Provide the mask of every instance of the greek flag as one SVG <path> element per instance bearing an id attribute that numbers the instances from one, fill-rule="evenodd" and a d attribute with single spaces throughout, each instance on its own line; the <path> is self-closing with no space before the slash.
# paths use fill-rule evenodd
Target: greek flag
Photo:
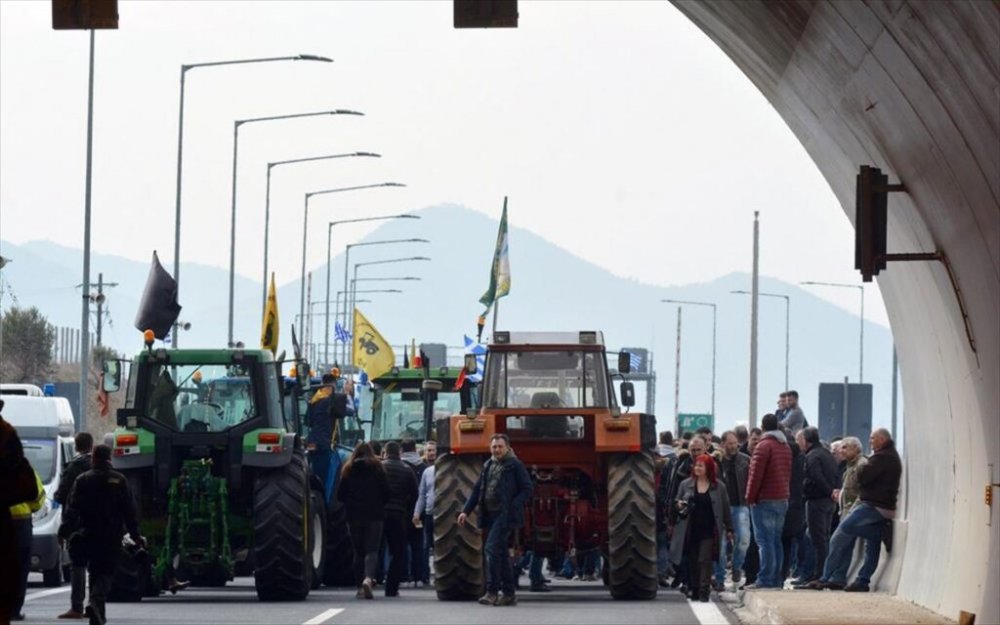
<path id="1" fill-rule="evenodd" d="M 475 383 L 481 383 L 483 376 L 483 372 L 485 368 L 485 361 L 487 350 L 486 346 L 478 343 L 468 336 L 464 334 L 464 345 L 466 354 L 476 354 L 477 370 L 476 374 L 467 375 L 466 379 Z"/>
<path id="2" fill-rule="evenodd" d="M 342 343 L 348 343 L 351 339 L 351 333 L 345 330 L 341 323 L 338 320 L 335 324 L 335 340 Z"/>
<path id="3" fill-rule="evenodd" d="M 629 352 L 630 367 L 632 371 L 639 371 L 642 363 L 642 361 L 639 355 Z"/>

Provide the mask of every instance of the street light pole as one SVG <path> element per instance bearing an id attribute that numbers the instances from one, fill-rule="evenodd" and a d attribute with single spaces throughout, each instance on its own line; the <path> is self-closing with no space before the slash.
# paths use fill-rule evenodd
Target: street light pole
<path id="1" fill-rule="evenodd" d="M 759 292 L 758 295 L 764 297 L 782 298 L 785 300 L 786 314 L 785 351 L 785 373 L 784 390 L 790 390 L 789 379 L 790 329 L 790 296 L 779 294 Z M 750 291 L 740 290 L 732 290 L 731 293 L 736 294 L 743 294 L 750 295 Z"/>
<path id="2" fill-rule="evenodd" d="M 660 302 L 688 305 L 711 307 L 712 311 L 713 326 L 712 331 L 712 381 L 711 404 L 711 410 L 713 417 L 715 416 L 716 396 L 716 373 L 717 337 L 717 306 L 715 303 L 695 301 L 668 299 L 664 299 Z"/>
<path id="3" fill-rule="evenodd" d="M 292 159 L 267 163 L 267 180 L 264 225 L 264 249 L 262 291 L 262 315 L 266 309 L 266 303 L 268 291 L 268 261 L 269 239 L 270 196 L 271 180 L 271 170 L 277 166 L 348 157 L 367 157 L 380 158 L 381 154 L 360 151 L 351 153 L 329 155 Z"/>
<path id="4" fill-rule="evenodd" d="M 800 285 L 829 286 L 843 288 L 852 288 L 860 290 L 860 321 L 859 344 L 859 383 L 863 383 L 864 342 L 864 297 L 865 291 L 863 285 L 814 281 L 802 281 Z"/>
<path id="5" fill-rule="evenodd" d="M 332 230 L 334 226 L 339 224 L 398 219 L 419 219 L 419 216 L 406 214 L 364 218 L 348 219 L 328 222 L 328 235 L 326 269 L 326 294 L 325 321 L 324 346 L 324 357 L 329 358 L 330 318 L 330 312 L 329 303 L 331 283 L 331 252 Z"/>
<path id="6" fill-rule="evenodd" d="M 240 127 L 245 124 L 328 115 L 338 115 L 342 114 L 364 116 L 360 112 L 349 110 L 338 109 L 333 110 L 261 117 L 238 120 L 234 121 L 233 159 L 232 164 L 231 220 L 229 289 L 228 304 L 228 346 L 234 346 L 234 295 L 235 273 L 235 244 L 237 184 L 238 146 Z M 267 280 L 265 275 L 265 287 Z"/>
<path id="7" fill-rule="evenodd" d="M 259 58 L 228 61 L 205 62 L 190 64 L 182 64 L 180 70 L 179 111 L 175 203 L 174 263 L 174 279 L 179 293 L 180 246 L 182 188 L 182 158 L 184 119 L 185 85 L 186 72 L 192 69 L 204 67 L 285 61 L 296 61 L 300 60 L 333 63 L 332 59 L 320 56 L 307 54 L 300 54 L 293 56 Z M 172 347 L 177 347 L 177 331 L 172 333 Z"/>
<path id="8" fill-rule="evenodd" d="M 304 330 L 305 304 L 305 285 L 307 241 L 307 234 L 309 203 L 310 198 L 317 195 L 376 188 L 387 187 L 405 187 L 403 183 L 389 182 L 381 183 L 328 189 L 306 193 L 304 197 L 303 235 L 302 250 L 302 263 L 300 281 L 300 335 Z"/>

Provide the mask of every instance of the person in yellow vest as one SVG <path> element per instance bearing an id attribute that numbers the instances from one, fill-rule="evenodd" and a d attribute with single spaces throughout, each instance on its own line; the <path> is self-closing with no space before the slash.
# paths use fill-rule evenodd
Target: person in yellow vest
<path id="1" fill-rule="evenodd" d="M 23 621 L 25 617 L 21 610 L 24 603 L 30 566 L 31 547 L 33 538 L 32 525 L 32 513 L 38 511 L 43 505 L 46 495 L 40 476 L 34 471 L 38 494 L 34 500 L 19 503 L 10 507 L 10 514 L 12 519 L 17 547 L 18 564 L 16 592 L 10 614 L 10 621 Z"/>
<path id="2" fill-rule="evenodd" d="M 38 488 L 32 467 L 25 457 L 22 444 L 14 427 L 4 420 L 2 414 L 4 401 L 0 398 L 0 563 L 4 563 L 0 568 L 0 623 L 5 623 L 10 618 L 17 593 L 18 567 L 10 564 L 17 561 L 17 542 L 10 507 L 21 502 L 33 500 L 38 496 Z"/>

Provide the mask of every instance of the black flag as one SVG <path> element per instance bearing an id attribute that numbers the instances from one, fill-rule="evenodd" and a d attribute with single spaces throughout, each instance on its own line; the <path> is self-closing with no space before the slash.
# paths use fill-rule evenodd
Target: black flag
<path id="1" fill-rule="evenodd" d="M 154 250 L 151 268 L 135 321 L 135 327 L 142 332 L 148 329 L 153 331 L 155 338 L 162 340 L 167 336 L 180 313 L 181 307 L 177 301 L 177 285 L 175 280 L 162 266 Z"/>

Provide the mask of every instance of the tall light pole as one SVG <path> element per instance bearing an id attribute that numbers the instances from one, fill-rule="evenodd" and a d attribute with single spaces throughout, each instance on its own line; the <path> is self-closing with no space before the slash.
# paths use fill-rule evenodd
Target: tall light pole
<path id="1" fill-rule="evenodd" d="M 785 300 L 786 314 L 785 351 L 785 371 L 784 390 L 790 390 L 789 381 L 789 365 L 790 343 L 790 296 L 779 294 L 759 292 L 758 295 L 764 297 L 782 298 Z M 750 291 L 740 290 L 734 290 L 730 293 L 737 294 L 751 295 Z"/>
<path id="2" fill-rule="evenodd" d="M 174 265 L 174 278 L 179 292 L 180 240 L 181 223 L 182 183 L 182 157 L 184 118 L 185 84 L 186 73 L 191 69 L 216 66 L 261 63 L 281 61 L 314 61 L 332 63 L 332 59 L 320 56 L 307 54 L 301 54 L 292 56 L 256 58 L 226 61 L 206 62 L 180 65 L 179 111 L 175 203 Z M 176 331 L 172 335 L 172 346 L 177 347 L 177 335 Z"/>
<path id="3" fill-rule="evenodd" d="M 234 305 L 236 222 L 237 176 L 239 129 L 245 124 L 301 118 L 331 115 L 349 115 L 364 116 L 361 112 L 343 109 L 331 110 L 242 119 L 234 121 L 233 157 L 232 162 L 231 223 L 230 252 L 230 263 L 228 309 L 228 344 L 233 347 L 234 343 L 233 331 L 234 327 Z M 265 287 L 267 281 L 265 275 Z"/>
<path id="4" fill-rule="evenodd" d="M 754 211 L 751 302 L 750 362 L 749 399 L 749 413 L 748 424 L 751 429 L 757 426 L 757 402 L 758 390 L 757 386 L 758 378 L 757 364 L 758 360 L 758 339 L 759 281 L 759 211 Z"/>
<path id="5" fill-rule="evenodd" d="M 366 266 L 407 262 L 430 261 L 430 257 L 419 256 L 409 257 L 370 261 L 354 264 L 354 278 L 357 279 L 357 271 L 359 267 Z M 354 357 L 354 349 L 355 343 L 353 339 L 355 335 L 354 318 L 352 313 L 351 324 L 351 338 L 352 336 L 350 355 L 350 363 L 353 367 Z M 349 292 L 344 298 L 351 297 L 351 309 L 353 314 L 353 308 L 356 303 L 354 295 Z"/>
<path id="6" fill-rule="evenodd" d="M 95 46 L 95 31 L 90 29 L 89 54 L 88 103 L 86 143 L 86 162 L 84 223 L 83 279 L 82 283 L 83 295 L 81 325 L 81 375 L 79 397 L 80 404 L 77 413 L 76 428 L 81 431 L 86 423 L 87 403 L 89 384 L 90 345 L 89 328 L 90 251 L 91 243 L 91 214 L 93 123 L 94 60 Z"/>
<path id="7" fill-rule="evenodd" d="M 325 311 L 324 356 L 328 358 L 329 350 L 330 324 L 330 310 L 329 305 L 330 299 L 331 277 L 331 254 L 332 232 L 333 227 L 339 224 L 398 219 L 419 219 L 419 216 L 407 214 L 400 214 L 396 215 L 351 219 L 332 221 L 328 223 L 327 259 L 326 260 L 326 302 Z M 347 262 L 347 258 L 345 254 L 345 266 Z M 335 305 L 335 314 L 338 309 Z"/>
<path id="8" fill-rule="evenodd" d="M 851 284 L 813 281 L 802 281 L 800 285 L 824 286 L 859 289 L 860 293 L 860 322 L 859 345 L 859 383 L 863 383 L 864 336 L 864 286 Z"/>
<path id="9" fill-rule="evenodd" d="M 329 189 L 305 193 L 304 200 L 303 233 L 302 252 L 302 261 L 300 283 L 300 335 L 304 330 L 305 304 L 305 285 L 307 241 L 309 204 L 310 199 L 314 196 L 335 193 L 377 188 L 390 187 L 405 187 L 403 183 L 389 182 Z"/>
<path id="10" fill-rule="evenodd" d="M 268 261 L 269 239 L 270 196 L 271 182 L 271 173 L 272 169 L 279 166 L 331 159 L 351 157 L 367 157 L 380 158 L 381 154 L 360 151 L 351 153 L 327 155 L 285 160 L 267 163 L 266 195 L 264 223 L 264 245 L 262 291 L 262 315 L 266 309 L 266 302 L 268 290 Z"/>
<path id="11" fill-rule="evenodd" d="M 712 311 L 712 381 L 711 404 L 711 410 L 713 417 L 715 416 L 716 396 L 716 365 L 717 343 L 716 339 L 717 335 L 717 304 L 708 302 L 692 301 L 669 299 L 662 299 L 661 302 L 666 303 L 711 307 Z"/>
<path id="12" fill-rule="evenodd" d="M 390 240 L 366 241 L 345 245 L 344 264 L 344 290 L 350 293 L 351 288 L 348 284 L 348 270 L 350 262 L 350 257 L 351 249 L 355 247 L 360 247 L 376 245 L 406 243 L 407 242 L 421 242 L 426 243 L 430 241 L 423 239 L 394 239 Z M 353 334 L 353 316 L 349 321 L 349 307 L 350 299 L 345 297 L 344 308 L 343 324 L 345 328 L 350 326 Z M 343 355 L 345 360 L 349 356 L 346 344 L 343 350 Z"/>

